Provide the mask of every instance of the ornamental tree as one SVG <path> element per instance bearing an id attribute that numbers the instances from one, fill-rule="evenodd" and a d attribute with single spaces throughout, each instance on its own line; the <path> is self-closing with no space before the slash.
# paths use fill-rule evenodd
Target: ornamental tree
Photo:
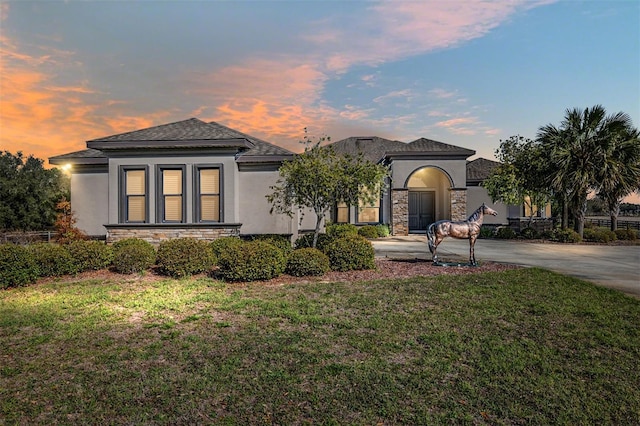
<path id="1" fill-rule="evenodd" d="M 331 140 L 327 137 L 321 137 L 314 143 L 306 134 L 302 142 L 305 146 L 304 152 L 283 163 L 279 171 L 280 176 L 275 186 L 269 187 L 274 192 L 266 196 L 272 206 L 271 212 L 282 213 L 292 217 L 295 209 L 311 209 L 316 216 L 313 244 L 315 248 L 323 219 L 333 206 L 343 202 L 349 205 L 372 205 L 379 198 L 385 184 L 385 178 L 390 175 L 387 167 L 365 160 L 362 155 L 354 156 L 337 154 L 331 146 L 320 146 L 323 142 Z"/>

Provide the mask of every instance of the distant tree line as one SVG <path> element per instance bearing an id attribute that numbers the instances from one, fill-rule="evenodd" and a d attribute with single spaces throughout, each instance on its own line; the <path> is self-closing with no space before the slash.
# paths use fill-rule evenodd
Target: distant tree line
<path id="1" fill-rule="evenodd" d="M 605 210 L 611 219 L 611 229 L 615 230 L 622 200 L 627 196 L 640 190 L 640 133 L 633 125 L 630 116 L 623 112 L 607 115 L 605 108 L 599 105 L 584 109 L 575 108 L 566 110 L 564 118 L 558 127 L 550 123 L 540 127 L 534 141 L 520 136 L 513 136 L 501 142 L 496 154 L 501 164 L 483 184 L 493 200 L 515 205 L 529 203 L 533 206 L 543 206 L 551 200 L 561 220 L 562 228 L 568 228 L 571 219 L 574 230 L 582 236 L 587 208 L 587 200 L 590 193 L 594 193 L 602 201 Z"/>
<path id="2" fill-rule="evenodd" d="M 69 178 L 57 169 L 45 169 L 42 160 L 30 155 L 25 158 L 21 151 L 14 155 L 8 151 L 0 152 L 0 231 L 22 231 L 43 230 L 52 227 L 56 220 L 56 206 L 59 202 L 69 198 Z"/>

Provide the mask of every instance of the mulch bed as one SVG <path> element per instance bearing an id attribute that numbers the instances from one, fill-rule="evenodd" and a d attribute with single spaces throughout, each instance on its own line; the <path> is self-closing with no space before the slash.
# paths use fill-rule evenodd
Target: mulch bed
<path id="1" fill-rule="evenodd" d="M 429 260 L 396 258 L 376 258 L 376 269 L 340 272 L 332 271 L 322 276 L 302 277 L 296 277 L 285 274 L 268 281 L 260 281 L 249 283 L 233 283 L 233 285 L 241 284 L 268 285 L 278 286 L 299 283 L 328 282 L 350 282 L 389 279 L 401 279 L 421 276 L 456 275 L 471 274 L 492 271 L 501 271 L 518 268 L 518 266 L 491 262 L 482 262 L 477 266 L 443 266 L 435 265 Z M 142 274 L 121 274 L 107 270 L 99 270 L 80 273 L 74 276 L 52 277 L 40 279 L 37 283 L 64 282 L 94 279 L 108 281 L 121 281 L 147 283 L 160 281 L 168 278 L 152 270 Z M 204 277 L 207 275 L 203 274 L 197 277 Z"/>

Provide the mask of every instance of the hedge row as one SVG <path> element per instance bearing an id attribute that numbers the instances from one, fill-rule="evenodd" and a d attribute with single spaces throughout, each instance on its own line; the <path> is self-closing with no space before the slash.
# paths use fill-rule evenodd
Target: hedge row
<path id="1" fill-rule="evenodd" d="M 300 239 L 294 251 L 288 239 L 281 236 L 259 236 L 247 241 L 231 237 L 220 238 L 211 243 L 191 238 L 181 238 L 163 241 L 156 250 L 151 244 L 143 240 L 132 238 L 119 241 L 110 246 L 98 241 L 75 241 L 64 245 L 41 243 L 25 246 L 10 244 L 0 244 L 0 289 L 21 286 L 34 282 L 40 277 L 65 275 L 111 267 L 114 271 L 126 274 L 139 273 L 156 265 L 159 273 L 176 278 L 213 270 L 217 264 L 217 275 L 228 281 L 242 281 L 267 280 L 276 277 L 284 272 L 296 276 L 322 275 L 332 269 L 341 271 L 374 268 L 374 250 L 370 242 L 356 232 L 346 232 L 342 229 L 330 235 L 321 233 L 319 248 L 311 248 L 309 235 Z"/>

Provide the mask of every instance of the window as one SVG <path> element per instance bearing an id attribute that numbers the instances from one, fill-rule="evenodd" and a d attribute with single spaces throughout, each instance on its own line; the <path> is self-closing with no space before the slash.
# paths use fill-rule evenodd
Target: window
<path id="1" fill-rule="evenodd" d="M 196 222 L 222 222 L 221 213 L 222 208 L 221 203 L 221 167 L 217 166 L 196 166 L 195 187 L 195 204 Z"/>
<path id="2" fill-rule="evenodd" d="M 147 168 L 123 167 L 121 170 L 121 198 L 120 221 L 127 223 L 143 223 L 148 222 L 147 201 Z"/>
<path id="3" fill-rule="evenodd" d="M 349 208 L 347 204 L 343 202 L 342 203 L 338 203 L 335 210 L 335 223 L 348 223 L 349 221 Z"/>
<path id="4" fill-rule="evenodd" d="M 186 215 L 185 192 L 185 183 L 184 178 L 185 170 L 184 166 L 158 166 L 158 217 L 162 222 L 177 223 L 183 222 Z"/>
<path id="5" fill-rule="evenodd" d="M 372 205 L 360 203 L 357 210 L 357 214 L 356 223 L 380 223 L 380 199 L 377 199 Z"/>

